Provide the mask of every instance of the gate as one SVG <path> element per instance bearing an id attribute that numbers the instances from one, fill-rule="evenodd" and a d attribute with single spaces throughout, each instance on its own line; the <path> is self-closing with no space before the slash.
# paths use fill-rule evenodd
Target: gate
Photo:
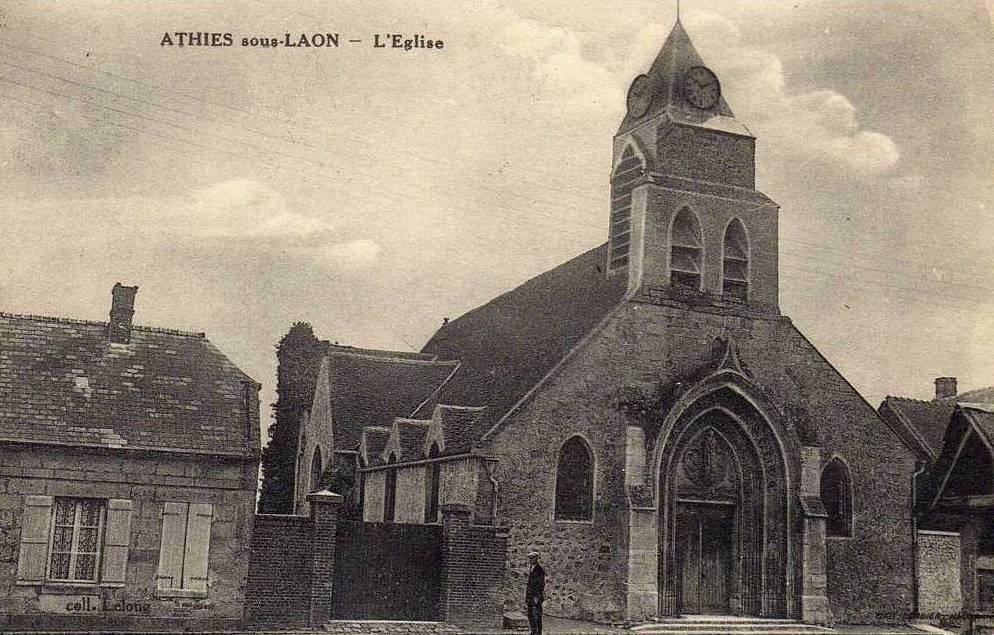
<path id="1" fill-rule="evenodd" d="M 439 619 L 439 609 L 442 554 L 442 529 L 440 525 L 429 525 L 353 522 L 339 520 L 337 528 L 332 607 L 332 614 L 335 619 L 374 619 L 434 621 Z"/>

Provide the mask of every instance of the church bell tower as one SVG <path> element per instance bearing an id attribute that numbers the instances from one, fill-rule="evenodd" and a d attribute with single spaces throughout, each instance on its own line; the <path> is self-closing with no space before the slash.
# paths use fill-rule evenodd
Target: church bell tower
<path id="1" fill-rule="evenodd" d="M 747 127 L 737 119 L 723 96 L 721 80 L 702 60 L 678 19 L 648 72 L 636 77 L 628 90 L 626 114 L 614 139 L 607 275 L 627 275 L 629 292 L 695 305 L 712 305 L 736 313 L 778 313 L 778 205 L 755 189 L 755 139 Z"/>

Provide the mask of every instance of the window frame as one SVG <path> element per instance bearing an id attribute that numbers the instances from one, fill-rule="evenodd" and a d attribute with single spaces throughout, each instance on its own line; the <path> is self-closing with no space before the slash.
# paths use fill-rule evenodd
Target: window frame
<path id="1" fill-rule="evenodd" d="M 58 584 L 83 585 L 98 585 L 101 580 L 101 571 L 104 552 L 104 535 L 106 527 L 107 499 L 87 497 L 57 496 L 53 498 L 49 526 L 48 550 L 46 568 L 45 581 Z M 93 529 L 92 525 L 85 527 L 81 525 L 82 505 L 86 502 L 95 502 L 99 505 L 96 544 L 96 551 L 84 554 L 94 556 L 93 578 L 73 578 L 80 552 L 78 548 L 81 529 Z M 70 545 L 68 569 L 69 577 L 61 578 L 53 576 L 53 565 L 56 554 L 55 536 L 57 528 L 66 526 L 57 523 L 58 506 L 61 501 L 73 501 L 73 521 Z M 60 555 L 68 552 L 58 551 Z"/>
<path id="2" fill-rule="evenodd" d="M 553 486 L 553 517 L 556 522 L 564 523 L 593 524 L 595 516 L 596 486 L 596 455 L 590 442 L 584 435 L 578 433 L 571 435 L 560 445 L 556 455 L 556 467 Z M 564 516 L 560 509 L 560 485 L 562 481 L 562 471 L 564 452 L 568 445 L 575 442 L 585 451 L 589 464 L 589 495 L 588 499 L 589 511 L 584 517 Z"/>
<path id="3" fill-rule="evenodd" d="M 685 293 L 701 293 L 704 289 L 704 280 L 706 261 L 705 237 L 702 224 L 699 217 L 689 205 L 682 205 L 673 215 L 670 223 L 668 235 L 667 268 L 670 288 Z M 690 219 L 693 237 L 697 244 L 693 245 L 682 242 L 676 242 L 678 221 L 685 216 Z M 697 272 L 675 266 L 673 256 L 677 253 L 685 253 L 697 266 Z M 696 276 L 697 283 L 696 287 L 675 281 L 686 276 Z"/>
<path id="4" fill-rule="evenodd" d="M 739 217 L 733 217 L 727 222 L 722 236 L 721 281 L 721 294 L 724 298 L 732 301 L 748 303 L 751 290 L 752 265 L 751 242 L 745 223 Z M 728 245 L 729 233 L 733 226 L 737 227 L 737 231 L 741 231 L 741 237 L 744 243 L 742 246 L 745 253 L 744 258 L 730 257 L 728 253 Z M 741 263 L 745 271 L 745 277 L 741 279 L 726 277 L 726 270 L 729 262 Z M 729 292 L 725 286 L 729 283 L 742 286 L 744 292 L 742 297 Z"/>
<path id="5" fill-rule="evenodd" d="M 819 497 L 828 515 L 825 522 L 825 531 L 826 539 L 841 540 L 853 538 L 855 533 L 854 512 L 853 508 L 854 494 L 851 472 L 847 463 L 841 457 L 834 455 L 821 470 L 819 482 Z M 841 480 L 840 489 L 844 494 L 845 498 L 840 506 L 842 519 L 845 529 L 845 533 L 834 533 L 833 528 L 837 525 L 832 522 L 832 511 L 826 503 L 824 496 L 825 490 L 825 477 L 830 468 L 835 468 Z"/>

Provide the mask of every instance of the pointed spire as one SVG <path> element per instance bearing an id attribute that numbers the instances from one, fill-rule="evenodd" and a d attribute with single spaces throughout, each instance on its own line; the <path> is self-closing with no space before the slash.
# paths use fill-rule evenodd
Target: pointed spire
<path id="1" fill-rule="evenodd" d="M 647 73 L 650 98 L 648 107 L 642 112 L 628 113 L 623 120 L 620 131 L 625 131 L 643 121 L 654 117 L 665 111 L 682 120 L 702 121 L 715 116 L 735 117 L 724 98 L 720 97 L 712 108 L 705 110 L 692 108 L 683 97 L 682 89 L 686 72 L 693 67 L 702 67 L 707 66 L 694 46 L 681 21 L 678 7 L 677 20 Z"/>

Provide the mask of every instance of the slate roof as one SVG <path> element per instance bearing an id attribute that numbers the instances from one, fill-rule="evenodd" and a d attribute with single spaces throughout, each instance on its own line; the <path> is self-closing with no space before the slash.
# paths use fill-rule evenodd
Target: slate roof
<path id="1" fill-rule="evenodd" d="M 362 430 L 362 438 L 365 444 L 365 456 L 363 457 L 369 465 L 377 465 L 383 463 L 382 454 L 390 437 L 391 429 L 378 426 L 368 426 Z"/>
<path id="2" fill-rule="evenodd" d="M 481 433 L 477 431 L 477 422 L 482 416 L 485 409 L 477 407 L 466 407 L 446 405 L 439 405 L 436 410 L 444 437 L 445 454 L 459 454 L 469 452 Z"/>
<path id="3" fill-rule="evenodd" d="M 976 432 L 982 439 L 976 442 L 987 448 L 994 447 L 994 404 L 986 403 L 964 403 L 956 404 L 945 435 L 945 440 L 940 453 L 928 475 L 920 484 L 920 498 L 926 509 L 932 506 L 944 496 L 943 484 L 952 471 L 956 468 L 955 462 L 964 436 Z M 992 475 L 973 474 L 977 479 L 993 479 Z M 976 510 L 984 514 L 990 514 L 990 507 Z M 994 488 L 994 483 L 987 484 Z"/>
<path id="4" fill-rule="evenodd" d="M 881 405 L 880 410 L 882 416 L 886 418 L 896 416 L 920 434 L 932 459 L 937 458 L 942 449 L 945 433 L 956 404 L 955 400 L 951 399 L 932 401 L 925 401 L 914 399 L 888 396 Z"/>
<path id="5" fill-rule="evenodd" d="M 408 417 L 444 383 L 458 366 L 458 361 L 437 362 L 431 355 L 330 346 L 328 350 L 330 383 L 336 448 L 340 450 L 356 450 L 364 426 L 391 426 L 395 417 Z"/>
<path id="6" fill-rule="evenodd" d="M 410 461 L 425 458 L 424 446 L 428 430 L 430 425 L 430 421 L 405 419 L 396 419 L 395 424 L 397 429 L 400 452 L 399 461 Z"/>
<path id="7" fill-rule="evenodd" d="M 964 392 L 950 398 L 926 401 L 902 397 L 887 396 L 881 404 L 879 411 L 885 418 L 895 416 L 918 432 L 927 445 L 931 459 L 935 460 L 942 451 L 945 435 L 952 415 L 957 403 L 994 403 L 994 386 Z"/>
<path id="8" fill-rule="evenodd" d="M 423 348 L 421 352 L 437 355 L 439 359 L 458 359 L 462 364 L 436 397 L 414 414 L 421 414 L 438 404 L 487 407 L 477 419 L 461 421 L 460 443 L 466 444 L 467 439 L 477 440 L 505 414 L 623 299 L 628 282 L 622 274 L 607 278 L 603 271 L 607 258 L 606 243 L 532 279 L 441 327 Z"/>
<path id="9" fill-rule="evenodd" d="M 257 400 L 257 385 L 201 334 L 134 326 L 128 344 L 109 344 L 108 323 L 0 313 L 0 441 L 192 452 L 225 455 L 256 456 L 259 450 L 258 412 L 251 400 Z"/>

